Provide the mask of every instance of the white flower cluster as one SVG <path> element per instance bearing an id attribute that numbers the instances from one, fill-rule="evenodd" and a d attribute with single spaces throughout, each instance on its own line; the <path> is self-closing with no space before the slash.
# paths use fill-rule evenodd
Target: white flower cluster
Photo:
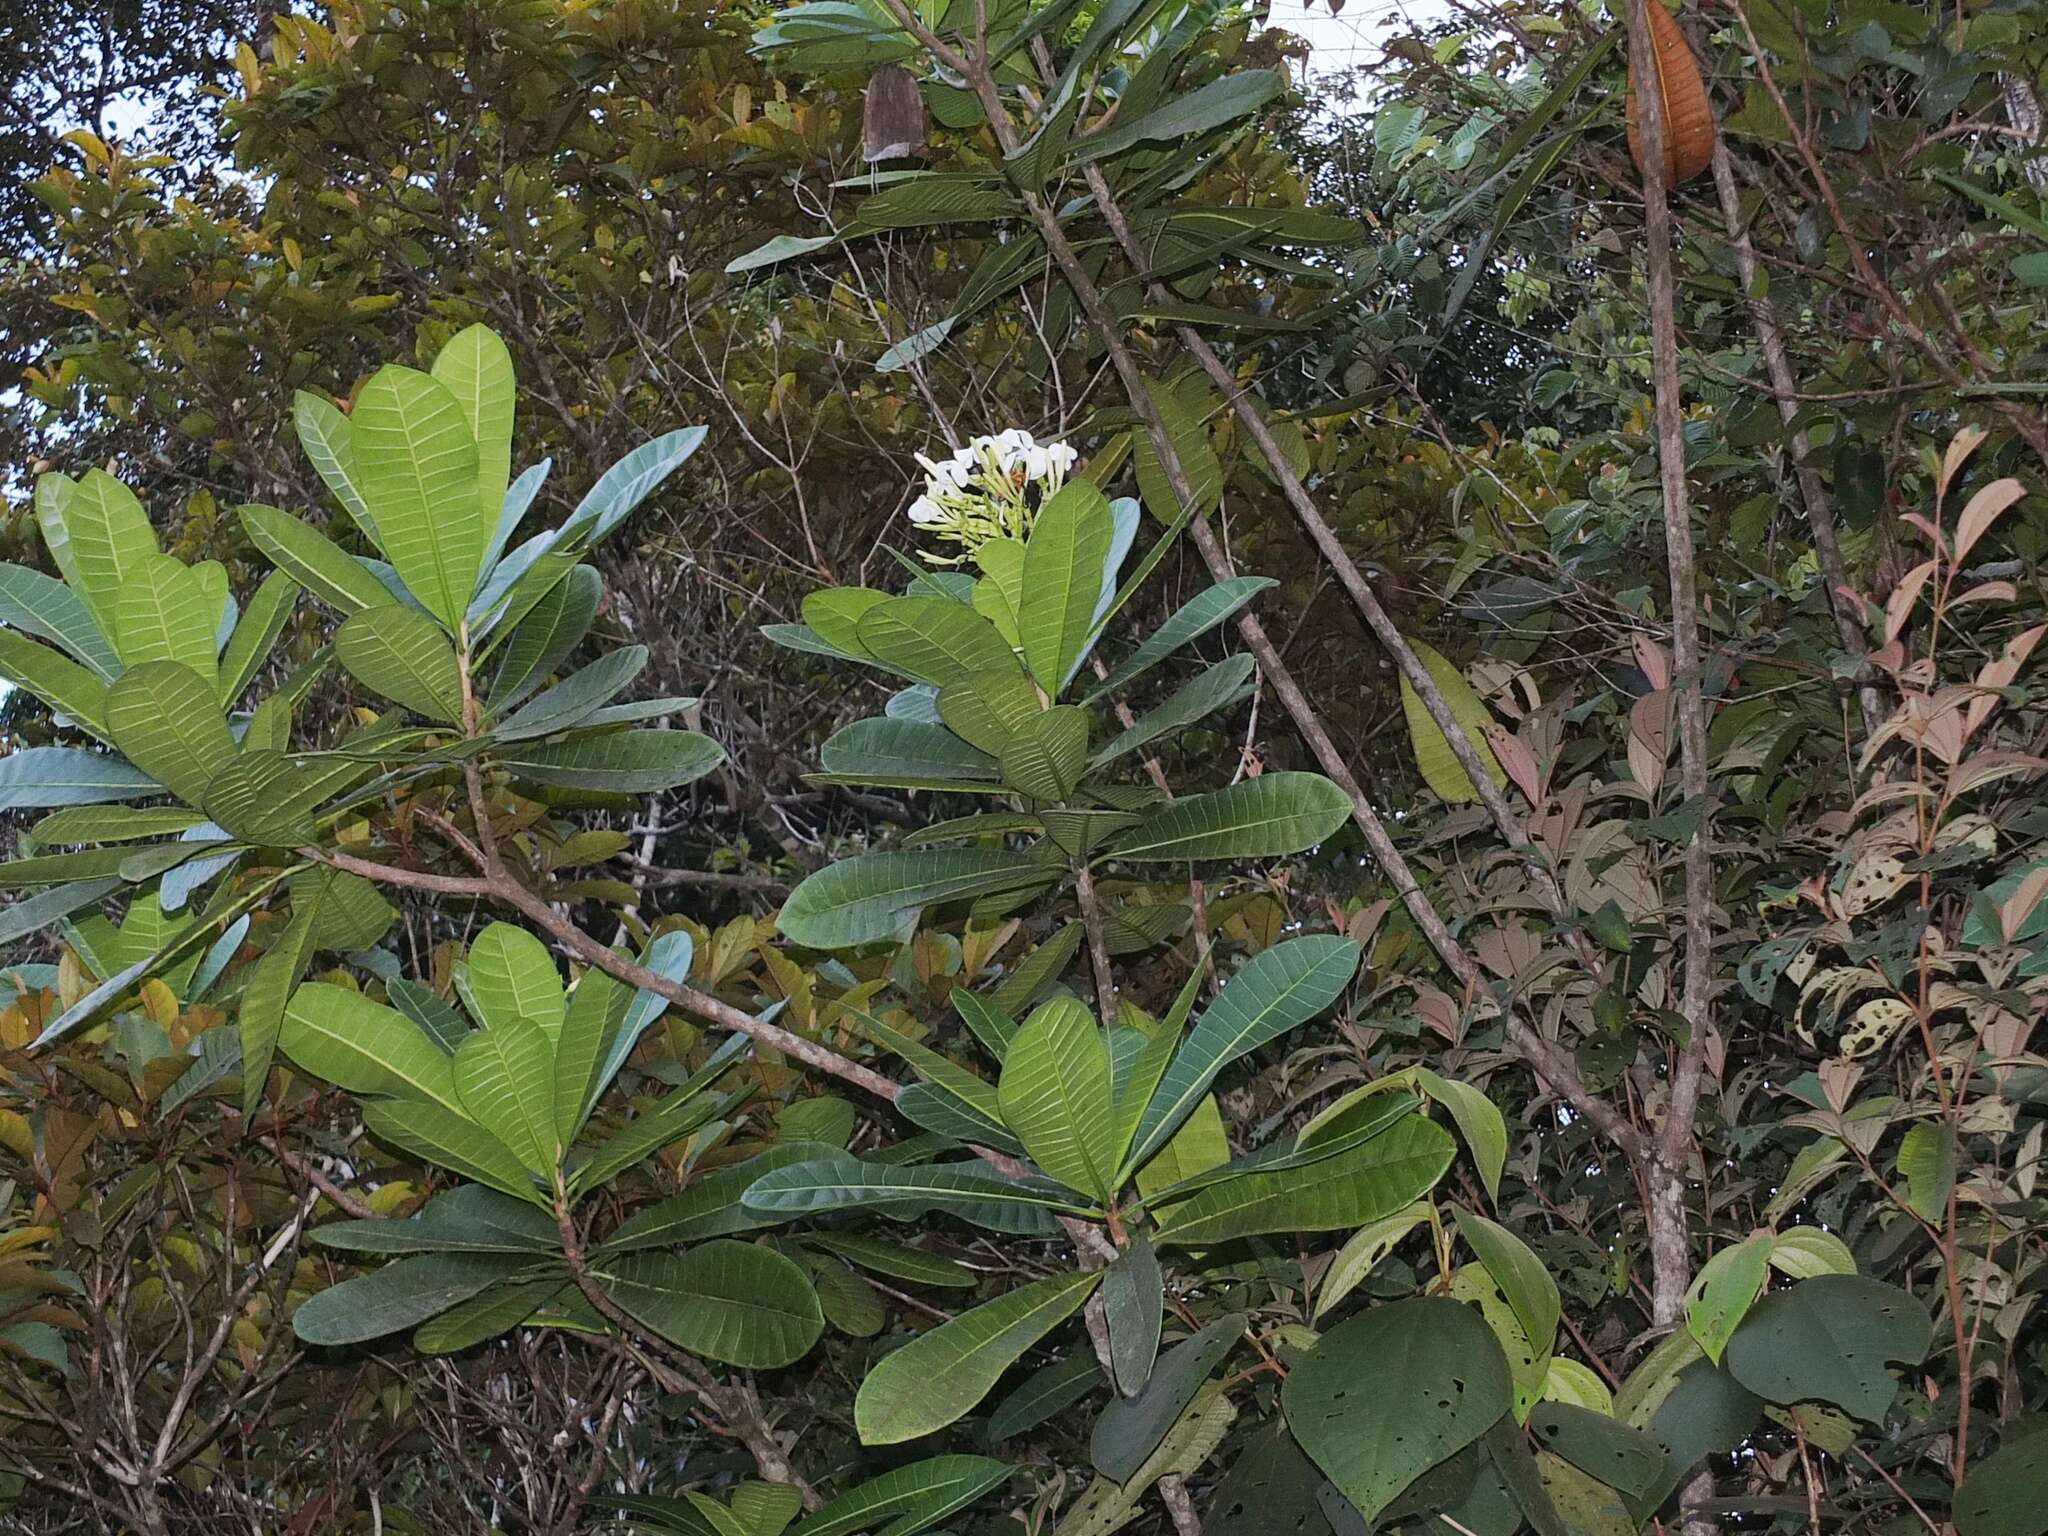
<path id="1" fill-rule="evenodd" d="M 1079 457 L 1075 449 L 1062 442 L 1041 444 L 1028 432 L 1014 429 L 977 438 L 939 462 L 918 454 L 918 461 L 926 472 L 925 492 L 910 506 L 910 521 L 941 540 L 962 546 L 959 555 L 932 558 L 939 564 L 962 564 L 990 539 L 1026 537 L 1039 505 L 1059 490 Z"/>

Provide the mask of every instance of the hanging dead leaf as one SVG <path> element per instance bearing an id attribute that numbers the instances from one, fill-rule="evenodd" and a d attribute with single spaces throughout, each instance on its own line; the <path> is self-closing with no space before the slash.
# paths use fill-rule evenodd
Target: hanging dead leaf
<path id="1" fill-rule="evenodd" d="M 1658 0 L 1645 0 L 1653 60 L 1661 96 L 1665 183 L 1674 187 L 1701 173 L 1710 163 L 1716 137 L 1715 123 L 1699 68 L 1680 27 Z M 1627 134 L 1631 155 L 1640 170 L 1645 164 L 1638 118 L 1638 99 L 1632 80 L 1627 103 Z"/>

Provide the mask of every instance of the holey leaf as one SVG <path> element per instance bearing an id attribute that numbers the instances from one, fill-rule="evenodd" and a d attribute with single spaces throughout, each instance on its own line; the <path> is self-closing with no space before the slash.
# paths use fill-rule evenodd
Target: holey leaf
<path id="1" fill-rule="evenodd" d="M 1478 1440 L 1511 1409 L 1512 1381 L 1507 1363 L 1486 1323 L 1473 1308 L 1444 1298 L 1421 1298 L 1377 1308 L 1327 1331 L 1287 1378 L 1281 1394 L 1288 1425 L 1300 1445 L 1369 1523 L 1423 1472 Z"/>
<path id="2" fill-rule="evenodd" d="M 981 1402 L 1005 1370 L 1025 1352 L 1081 1307 L 1100 1279 L 1099 1273 L 1077 1272 L 1033 1282 L 953 1318 L 885 1357 L 869 1372 L 855 1399 L 855 1422 L 862 1443 L 870 1445 L 893 1444 L 920 1437 L 953 1423 Z"/>
<path id="3" fill-rule="evenodd" d="M 1400 685 L 1403 709 L 1419 770 L 1430 789 L 1446 802 L 1459 803 L 1477 799 L 1477 792 L 1421 698 L 1404 676 Z M 1490 715 L 1460 671 L 1440 653 L 1418 641 L 1410 644 L 1470 741 L 1496 787 L 1505 787 L 1506 777 L 1484 739 L 1483 727 L 1491 721 Z"/>

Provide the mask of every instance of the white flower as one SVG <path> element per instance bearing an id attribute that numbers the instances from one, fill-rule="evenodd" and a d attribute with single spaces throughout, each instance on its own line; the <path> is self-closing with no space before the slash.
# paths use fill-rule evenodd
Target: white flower
<path id="1" fill-rule="evenodd" d="M 1050 451 L 1048 447 L 1035 444 L 1024 451 L 1023 460 L 1026 476 L 1034 480 L 1044 480 L 1049 477 L 1051 465 Z"/>
<path id="2" fill-rule="evenodd" d="M 939 525 L 948 521 L 947 513 L 928 496 L 920 496 L 910 506 L 908 514 L 910 520 L 919 526 L 930 527 Z"/>
<path id="3" fill-rule="evenodd" d="M 1056 442 L 1046 445 L 1045 452 L 1053 472 L 1061 476 L 1073 468 L 1078 461 L 1078 451 L 1064 442 Z"/>

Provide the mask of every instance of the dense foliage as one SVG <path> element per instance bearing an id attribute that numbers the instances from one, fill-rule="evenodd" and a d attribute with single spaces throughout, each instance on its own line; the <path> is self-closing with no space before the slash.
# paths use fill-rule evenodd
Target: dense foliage
<path id="1" fill-rule="evenodd" d="M 254 18 L 233 89 L 154 144 L 81 130 L 35 188 L 48 246 L 6 274 L 12 502 L 0 572 L 0 890 L 0 1518 L 25 1531 L 846 1533 L 1875 1531 L 2048 1533 L 2044 997 L 2048 999 L 2048 727 L 2031 680 L 2044 620 L 2045 8 L 1791 0 L 1612 11 L 1530 0 L 1394 30 L 1368 79 L 1324 91 L 1283 36 L 1215 5 L 805 0 L 762 14 L 690 0 L 335 5 Z M 226 57 L 195 24 L 163 67 L 189 108 Z"/>

